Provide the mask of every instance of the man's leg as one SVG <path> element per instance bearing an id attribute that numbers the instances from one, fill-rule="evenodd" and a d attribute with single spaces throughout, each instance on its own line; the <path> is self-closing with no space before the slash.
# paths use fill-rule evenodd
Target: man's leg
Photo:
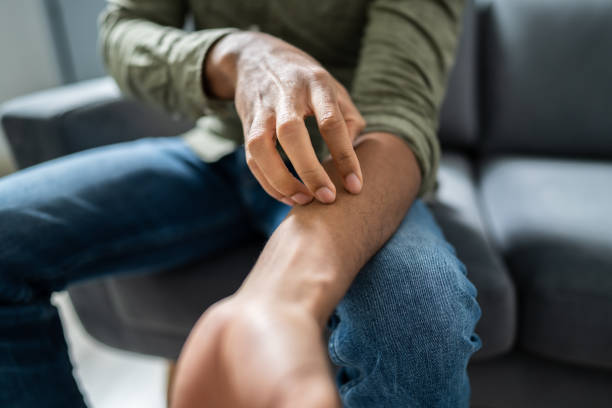
<path id="1" fill-rule="evenodd" d="M 145 140 L 95 149 L 28 169 L 0 180 L 0 407 L 70 407 L 85 406 L 75 382 L 57 311 L 49 302 L 51 293 L 77 281 L 105 274 L 140 270 L 148 271 L 166 268 L 196 259 L 246 239 L 251 232 L 239 196 L 234 187 L 233 157 L 229 156 L 212 165 L 202 163 L 179 138 Z"/>
<path id="2" fill-rule="evenodd" d="M 332 361 L 339 366 L 338 384 L 346 408 L 447 407 L 468 407 L 470 390 L 466 369 L 467 363 L 472 354 L 480 348 L 480 338 L 473 332 L 480 315 L 480 309 L 476 301 L 476 290 L 466 276 L 465 268 L 452 247 L 446 240 L 428 208 L 422 201 L 416 200 L 396 231 L 382 249 L 378 251 L 359 273 L 330 320 L 332 331 L 329 343 L 329 351 Z M 251 211 L 257 209 L 254 225 L 267 236 L 271 235 L 289 211 L 288 207 L 267 196 L 248 172 L 242 172 L 244 176 L 241 192 Z"/>
<path id="3" fill-rule="evenodd" d="M 446 407 L 468 407 L 470 392 L 466 369 L 469 358 L 480 346 L 480 340 L 473 330 L 480 316 L 480 310 L 475 298 L 476 290 L 466 277 L 464 266 L 457 258 L 453 249 L 445 239 L 427 207 L 417 200 L 393 236 L 359 273 L 331 320 L 332 331 L 329 343 L 329 352 L 333 362 L 339 366 L 338 382 L 343 403 L 347 408 Z"/>

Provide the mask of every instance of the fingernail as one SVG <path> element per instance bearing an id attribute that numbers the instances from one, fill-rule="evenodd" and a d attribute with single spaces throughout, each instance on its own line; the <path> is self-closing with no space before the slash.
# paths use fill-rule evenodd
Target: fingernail
<path id="1" fill-rule="evenodd" d="M 324 203 L 331 203 L 335 200 L 335 196 L 333 192 L 327 187 L 322 187 L 317 190 L 316 190 L 315 194 L 318 200 Z"/>
<path id="2" fill-rule="evenodd" d="M 303 205 L 307 204 L 312 201 L 313 197 L 309 195 L 302 193 L 296 193 L 290 198 L 294 201 L 301 205 Z"/>
<path id="3" fill-rule="evenodd" d="M 355 173 L 350 173 L 349 175 L 345 177 L 345 184 L 346 188 L 350 193 L 357 194 L 361 191 L 362 185 L 361 181 Z"/>
<path id="4" fill-rule="evenodd" d="M 280 200 L 285 204 L 289 206 L 294 206 L 295 204 L 292 200 L 287 198 L 284 198 Z"/>

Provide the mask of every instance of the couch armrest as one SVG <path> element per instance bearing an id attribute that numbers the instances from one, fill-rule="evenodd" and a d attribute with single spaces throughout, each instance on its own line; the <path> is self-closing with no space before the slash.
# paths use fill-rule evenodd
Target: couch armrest
<path id="1" fill-rule="evenodd" d="M 193 123 L 174 119 L 167 114 L 138 102 L 124 98 L 111 78 L 100 78 L 36 93 L 9 101 L 0 108 L 0 118 L 4 132 L 13 152 L 17 166 L 22 168 L 74 152 L 98 146 L 145 137 L 166 136 L 178 135 L 193 127 Z"/>

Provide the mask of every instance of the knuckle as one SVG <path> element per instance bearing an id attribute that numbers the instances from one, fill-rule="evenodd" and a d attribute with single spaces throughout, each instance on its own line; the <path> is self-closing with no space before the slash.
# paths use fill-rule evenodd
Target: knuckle
<path id="1" fill-rule="evenodd" d="M 354 157 L 355 157 L 353 152 L 351 151 L 341 151 L 336 155 L 335 159 L 338 164 L 343 165 L 350 165 L 353 163 Z"/>
<path id="2" fill-rule="evenodd" d="M 325 184 L 324 178 L 319 170 L 319 169 L 313 167 L 311 168 L 302 169 L 299 174 L 303 181 L 308 185 L 316 185 Z"/>
<path id="3" fill-rule="evenodd" d="M 279 135 L 282 134 L 295 132 L 303 123 L 301 119 L 292 115 L 291 117 L 287 117 L 280 120 L 277 126 Z"/>
<path id="4" fill-rule="evenodd" d="M 274 184 L 277 189 L 283 194 L 288 195 L 292 193 L 294 189 L 294 181 L 291 176 L 287 175 L 283 175 L 285 176 L 277 176 L 274 181 Z"/>
<path id="5" fill-rule="evenodd" d="M 255 133 L 251 133 L 245 143 L 245 148 L 252 153 L 256 153 L 257 152 L 263 147 L 265 140 L 264 141 L 265 136 L 263 133 L 257 132 Z"/>
<path id="6" fill-rule="evenodd" d="M 360 115 L 359 115 L 356 121 L 357 123 L 357 127 L 361 130 L 363 130 L 366 126 L 367 124 L 364 118 Z"/>
<path id="7" fill-rule="evenodd" d="M 347 122 L 351 122 L 353 128 L 360 132 L 366 127 L 366 121 L 361 118 L 357 118 L 355 119 L 351 119 Z"/>
<path id="8" fill-rule="evenodd" d="M 346 87 L 342 84 L 336 80 L 334 82 L 339 93 L 349 98 L 350 100 L 350 95 Z"/>
<path id="9" fill-rule="evenodd" d="M 310 76 L 311 80 L 317 82 L 321 82 L 325 83 L 329 82 L 330 78 L 330 74 L 325 69 L 321 67 L 318 67 L 311 70 Z"/>
<path id="10" fill-rule="evenodd" d="M 333 132 L 341 129 L 343 125 L 343 120 L 336 112 L 327 110 L 319 119 L 319 126 L 320 130 L 324 133 L 329 132 Z"/>
<path id="11" fill-rule="evenodd" d="M 342 103 L 344 103 L 348 105 L 352 104 L 352 99 L 349 92 L 348 91 L 343 85 L 339 84 L 338 85 L 335 89 L 336 89 L 336 94 L 338 95 L 338 99 L 342 101 Z"/>

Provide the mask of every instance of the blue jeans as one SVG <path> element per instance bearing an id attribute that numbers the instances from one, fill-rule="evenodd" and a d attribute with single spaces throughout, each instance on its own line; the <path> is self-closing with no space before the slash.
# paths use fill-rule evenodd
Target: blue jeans
<path id="1" fill-rule="evenodd" d="M 99 148 L 29 168 L 0 180 L 0 407 L 81 407 L 86 406 L 74 380 L 57 310 L 50 303 L 50 294 L 78 281 L 105 275 L 162 269 L 192 261 L 236 244 L 256 234 L 271 234 L 288 212 L 289 207 L 268 197 L 248 171 L 241 148 L 212 165 L 202 162 L 178 137 L 137 141 Z M 473 329 L 480 315 L 475 288 L 466 277 L 466 271 L 425 205 L 416 201 L 389 242 L 365 265 L 330 320 L 329 356 L 338 367 L 338 387 L 346 408 L 468 407 L 469 385 L 465 365 L 481 344 Z"/>

